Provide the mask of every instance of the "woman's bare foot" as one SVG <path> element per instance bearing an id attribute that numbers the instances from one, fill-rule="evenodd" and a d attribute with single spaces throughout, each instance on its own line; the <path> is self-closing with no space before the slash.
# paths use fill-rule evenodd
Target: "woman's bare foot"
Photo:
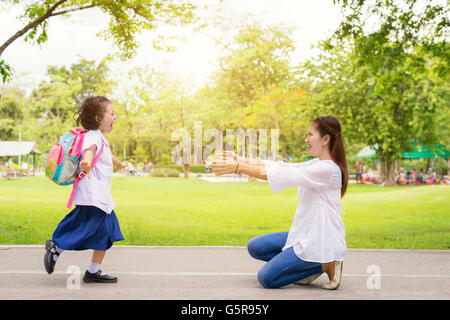
<path id="1" fill-rule="evenodd" d="M 327 263 L 322 265 L 324 270 L 327 274 L 330 280 L 330 282 L 322 286 L 323 289 L 333 290 L 337 289 L 340 286 L 342 278 L 343 261 L 332 261 L 334 262 Z"/>
<path id="2" fill-rule="evenodd" d="M 331 262 L 330 262 L 322 264 L 322 272 L 325 272 L 328 276 L 328 277 L 331 282 L 334 278 L 335 270 L 335 262 L 333 261 Z"/>

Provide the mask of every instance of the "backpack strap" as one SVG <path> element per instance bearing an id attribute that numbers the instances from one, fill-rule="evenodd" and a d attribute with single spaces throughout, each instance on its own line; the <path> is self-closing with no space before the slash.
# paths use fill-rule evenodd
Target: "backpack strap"
<path id="1" fill-rule="evenodd" d="M 68 202 L 67 207 L 68 208 L 70 209 L 72 206 L 75 194 L 75 191 L 79 182 L 86 174 L 86 173 L 83 169 L 76 177 L 75 182 Z M 102 140 L 102 144 L 99 152 L 94 158 L 91 165 L 92 167 L 93 168 L 103 152 L 104 144 Z"/>
<path id="2" fill-rule="evenodd" d="M 84 140 L 85 135 L 87 131 L 88 130 L 78 128 L 74 130 L 70 130 L 76 137 L 70 153 L 71 156 L 78 157 L 81 155 L 81 150 Z"/>

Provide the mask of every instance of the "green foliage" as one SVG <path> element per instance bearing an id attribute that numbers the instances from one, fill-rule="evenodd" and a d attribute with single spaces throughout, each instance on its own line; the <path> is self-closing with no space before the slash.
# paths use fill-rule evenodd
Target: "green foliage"
<path id="1" fill-rule="evenodd" d="M 201 164 L 191 164 L 190 167 L 190 172 L 195 173 L 205 173 L 205 165 Z"/>
<path id="2" fill-rule="evenodd" d="M 305 101 L 306 91 L 295 86 L 283 87 L 278 87 L 275 85 L 264 93 L 257 92 L 249 105 L 238 110 L 239 120 L 236 124 L 244 128 L 259 129 L 266 129 L 269 140 L 272 129 L 279 129 L 279 148 L 282 156 L 292 156 L 306 150 L 306 145 L 303 141 L 305 137 L 305 133 L 309 125 L 308 119 L 306 118 L 307 108 Z M 269 158 L 271 155 L 267 149 Z"/>
<path id="3" fill-rule="evenodd" d="M 389 184 L 393 182 L 392 160 L 399 157 L 401 149 L 406 149 L 411 139 L 416 139 L 426 145 L 439 141 L 448 134 L 448 128 L 443 129 L 441 124 L 446 122 L 450 114 L 448 101 L 449 91 L 449 75 L 448 14 L 449 8 L 430 1 L 421 2 L 412 0 L 396 1 L 344 1 L 339 1 L 343 6 L 344 20 L 331 38 L 321 44 L 324 54 L 323 59 L 315 65 L 311 63 L 305 65 L 310 77 L 319 78 L 321 83 L 313 86 L 318 94 L 317 103 L 327 106 L 323 110 L 338 115 L 343 121 L 349 141 L 364 142 L 370 145 L 377 143 L 380 147 L 378 151 L 383 163 L 383 174 Z"/>
<path id="4" fill-rule="evenodd" d="M 108 95 L 111 91 L 113 83 L 108 77 L 109 70 L 107 66 L 106 61 L 102 61 L 96 65 L 94 61 L 89 61 L 81 58 L 80 62 L 73 64 L 68 68 L 64 66 L 62 67 L 49 66 L 47 70 L 49 79 L 40 83 L 37 88 L 33 89 L 29 95 L 23 102 L 27 107 L 23 123 L 23 140 L 36 141 L 40 150 L 46 152 L 50 147 L 54 143 L 69 129 L 76 127 L 76 120 L 77 109 L 85 97 L 95 94 L 100 95 Z"/>
<path id="5" fill-rule="evenodd" d="M 26 94 L 24 91 L 26 83 L 20 83 L 16 81 L 12 81 L 0 88 L 0 140 L 18 140 L 19 132 L 19 127 L 25 130 L 28 115 L 29 113 L 26 101 Z M 24 141 L 24 134 L 22 129 L 22 138 Z"/>
<path id="6" fill-rule="evenodd" d="M 293 150 L 298 151 L 298 133 L 307 126 L 302 118 L 305 108 L 303 101 L 305 91 L 301 88 L 293 85 L 294 74 L 289 62 L 289 55 L 294 49 L 293 43 L 289 36 L 290 29 L 282 26 L 271 26 L 265 27 L 250 23 L 240 27 L 236 32 L 231 42 L 224 45 L 224 49 L 227 53 L 220 59 L 220 69 L 213 74 L 213 83 L 199 92 L 198 96 L 203 97 L 213 113 L 211 122 L 219 128 L 242 129 L 246 131 L 250 129 L 258 131 L 260 129 L 266 130 L 270 139 L 270 129 L 278 129 L 280 137 L 279 143 L 283 155 L 292 155 Z"/>
<path id="7" fill-rule="evenodd" d="M 170 164 L 163 167 L 165 168 L 175 170 L 179 172 L 179 173 L 183 173 L 184 171 L 183 167 L 182 165 L 174 164 Z"/>
<path id="8" fill-rule="evenodd" d="M 167 168 L 157 168 L 149 174 L 149 176 L 154 177 L 178 177 L 180 176 L 180 172 L 178 170 Z"/>
<path id="9" fill-rule="evenodd" d="M 111 79 L 108 64 L 111 60 L 110 58 L 105 58 L 97 64 L 95 61 L 91 61 L 81 58 L 78 63 L 71 65 L 70 70 L 68 70 L 64 67 L 58 69 L 54 67 L 49 68 L 49 74 L 58 73 L 63 74 L 66 79 L 69 78 L 76 79 L 82 85 L 75 97 L 75 102 L 77 106 L 80 106 L 83 100 L 90 96 L 96 95 L 100 95 L 104 96 L 110 94 L 112 91 L 112 87 L 117 83 Z"/>
<path id="10" fill-rule="evenodd" d="M 442 127 L 449 115 L 448 97 L 450 88 L 436 73 L 434 68 L 437 58 L 432 59 L 419 47 L 414 49 L 405 59 L 388 69 L 380 69 L 376 72 L 369 66 L 362 65 L 354 53 L 354 45 L 351 41 L 332 47 L 321 46 L 324 53 L 317 61 L 308 61 L 300 68 L 304 75 L 304 81 L 310 83 L 313 98 L 311 101 L 315 116 L 322 114 L 332 114 L 340 118 L 346 144 L 363 143 L 370 145 L 379 144 L 378 153 L 385 166 L 392 165 L 394 159 L 399 158 L 402 149 L 406 150 L 412 139 L 417 139 L 425 145 L 440 141 L 449 129 Z M 391 178 L 394 172 L 385 174 Z"/>
<path id="11" fill-rule="evenodd" d="M 11 95 L 8 95 L 0 100 L 0 140 L 13 140 L 16 138 L 14 132 L 15 127 L 18 125 L 18 122 L 23 120 L 24 112 L 22 107 L 20 103 L 17 99 L 18 98 Z"/>
<path id="12" fill-rule="evenodd" d="M 48 0 L 46 1 L 29 1 L 25 6 L 24 12 L 20 18 L 24 21 L 25 25 L 22 29 L 10 37 L 5 43 L 0 46 L 0 56 L 7 47 L 14 41 L 25 34 L 25 40 L 40 45 L 48 40 L 47 30 L 52 17 L 61 15 L 68 16 L 73 12 L 97 8 L 106 14 L 110 19 L 107 28 L 98 35 L 111 41 L 119 50 L 118 55 L 122 60 L 133 58 L 139 45 L 135 37 L 144 30 L 155 31 L 161 24 L 172 25 L 182 25 L 192 23 L 196 20 L 193 13 L 195 6 L 189 2 L 181 2 L 177 0 L 159 0 L 155 1 L 133 0 L 118 1 L 100 0 Z M 4 61 L 0 59 L 0 72 L 4 83 L 11 75 L 11 67 Z M 161 37 L 155 39 L 155 47 L 164 47 L 161 43 Z M 7 1 L 16 5 L 18 1 Z"/>
<path id="13" fill-rule="evenodd" d="M 190 172 L 195 173 L 205 173 L 205 165 L 201 164 L 191 164 L 189 170 Z M 168 164 L 170 165 L 165 165 L 163 169 L 169 169 L 178 171 L 179 173 L 183 173 L 184 171 L 183 165 L 177 164 Z"/>
<path id="14" fill-rule="evenodd" d="M 290 64 L 289 54 L 295 49 L 288 28 L 277 26 L 262 27 L 251 22 L 229 32 L 234 35 L 222 44 L 224 54 L 219 61 L 220 67 L 213 75 L 209 83 L 193 94 L 188 82 L 171 75 L 163 69 L 135 68 L 128 76 L 131 84 L 114 104 L 114 109 L 119 118 L 108 137 L 114 154 L 133 163 L 150 161 L 161 167 L 170 167 L 173 163 L 170 151 L 185 138 L 177 134 L 183 130 L 194 138 L 194 121 L 201 121 L 203 129 L 203 152 L 217 141 L 205 132 L 212 128 L 225 136 L 225 129 L 268 129 L 279 129 L 281 156 L 294 156 L 299 162 L 309 157 L 304 141 L 306 129 L 313 118 L 329 114 L 338 117 L 341 122 L 348 160 L 355 161 L 355 155 L 362 147 L 378 143 L 381 160 L 388 167 L 413 138 L 425 144 L 438 141 L 448 146 L 450 134 L 446 125 L 449 117 L 448 44 L 444 36 L 447 29 L 446 20 L 441 17 L 446 9 L 426 3 L 424 14 L 409 11 L 391 1 L 380 2 L 374 7 L 367 1 L 343 1 L 345 21 L 331 39 L 319 44 L 320 54 L 294 68 Z M 107 60 L 97 63 L 83 59 L 69 67 L 48 67 L 49 80 L 41 82 L 25 102 L 18 98 L 18 108 L 23 111 L 24 135 L 38 141 L 41 150 L 45 150 L 67 129 L 74 126 L 74 114 L 78 105 L 89 95 L 110 95 L 118 84 L 111 78 Z M 135 35 L 144 29 L 158 28 L 157 18 L 172 19 L 171 23 L 187 23 L 195 20 L 192 14 L 193 7 L 178 1 L 155 2 L 131 1 L 114 2 L 108 1 L 63 1 L 57 12 L 64 14 L 97 6 L 112 18 L 111 26 L 103 35 L 112 38 L 121 51 L 123 58 L 132 57 L 136 48 Z M 28 21 L 41 17 L 56 1 L 47 1 L 43 4 L 32 0 L 23 18 Z M 43 31 L 48 26 L 42 23 L 29 34 L 29 40 L 44 41 Z M 6 118 L 2 123 L 3 128 L 16 126 L 17 119 Z M 381 22 L 370 29 L 366 22 L 378 16 Z M 203 172 L 204 168 L 191 165 L 189 170 Z M 175 169 L 182 172 L 183 168 L 176 164 Z"/>
<path id="15" fill-rule="evenodd" d="M 332 39 L 342 39 L 350 37 L 356 41 L 355 52 L 361 64 L 371 66 L 375 72 L 379 69 L 388 69 L 402 62 L 410 53 L 411 48 L 422 47 L 427 55 L 440 58 L 440 62 L 433 66 L 446 78 L 449 70 L 448 60 L 449 56 L 448 47 L 448 41 L 450 22 L 449 18 L 450 7 L 431 0 L 420 1 L 414 0 L 397 0 L 377 1 L 355 0 L 351 1 L 345 0 L 334 0 L 343 6 L 344 20 L 336 31 Z"/>
<path id="16" fill-rule="evenodd" d="M 126 101 L 116 101 L 115 110 L 119 118 L 114 130 L 110 135 L 111 142 L 119 150 L 126 149 L 127 157 L 141 161 L 151 161 L 160 165 L 172 163 L 170 156 L 172 149 L 178 142 L 170 140 L 176 129 L 186 128 L 193 137 L 193 123 L 197 116 L 192 99 L 188 94 L 187 89 L 180 80 L 172 77 L 166 72 L 138 68 L 131 71 L 129 76 L 134 84 L 132 88 L 127 89 Z"/>
<path id="17" fill-rule="evenodd" d="M 214 82 L 194 94 L 190 94 L 189 85 L 162 70 L 143 68 L 136 68 L 130 72 L 129 78 L 134 85 L 126 90 L 126 101 L 116 102 L 115 109 L 120 119 L 115 126 L 115 130 L 110 134 L 111 141 L 117 150 L 126 150 L 127 157 L 141 161 L 150 161 L 164 167 L 173 162 L 171 152 L 178 143 L 182 143 L 184 137 L 178 136 L 177 132 L 184 130 L 194 139 L 194 121 L 201 121 L 203 129 L 203 148 L 213 140 L 206 136 L 206 130 L 215 128 L 225 136 L 225 128 L 258 128 L 269 129 L 282 128 L 283 146 L 292 147 L 297 143 L 292 138 L 301 126 L 306 126 L 300 118 L 303 108 L 299 108 L 298 104 L 303 99 L 304 91 L 287 85 L 291 78 L 288 54 L 293 50 L 292 42 L 287 35 L 287 31 L 280 27 L 270 27 L 264 28 L 250 24 L 237 31 L 233 41 L 227 47 L 228 53 L 221 61 L 223 68 L 214 75 Z M 265 96 L 269 96 L 273 103 L 266 105 Z M 191 141 L 191 153 L 193 153 L 194 141 Z M 190 172 L 197 169 L 192 166 Z M 205 172 L 202 166 L 199 172 Z"/>
<path id="18" fill-rule="evenodd" d="M 11 66 L 2 59 L 0 59 L 0 74 L 2 77 L 2 79 L 3 83 L 4 83 L 11 79 L 13 72 L 13 70 Z"/>
<path id="19" fill-rule="evenodd" d="M 289 62 L 289 55 L 294 49 L 293 43 L 287 34 L 289 31 L 277 26 L 269 27 L 262 27 L 255 25 L 249 25 L 241 28 L 233 40 L 227 47 L 229 53 L 220 60 L 221 69 L 214 74 L 215 84 L 215 88 L 219 100 L 223 101 L 225 109 L 230 111 L 247 106 L 254 97 L 257 92 L 266 92 L 273 86 L 288 82 L 291 76 Z"/>

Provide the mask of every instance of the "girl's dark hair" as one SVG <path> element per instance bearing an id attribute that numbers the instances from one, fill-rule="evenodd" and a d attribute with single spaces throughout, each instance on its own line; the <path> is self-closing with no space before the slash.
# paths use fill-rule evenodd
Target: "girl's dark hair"
<path id="1" fill-rule="evenodd" d="M 346 191 L 348 183 L 349 177 L 347 165 L 344 145 L 342 136 L 340 123 L 338 119 L 334 117 L 330 116 L 325 116 L 323 117 L 319 117 L 313 120 L 313 123 L 315 123 L 321 137 L 324 137 L 327 133 L 330 137 L 329 150 L 332 158 L 335 163 L 340 167 L 342 173 L 342 177 L 341 198 L 343 197 Z"/>
<path id="2" fill-rule="evenodd" d="M 76 120 L 78 127 L 81 123 L 81 125 L 84 129 L 91 130 L 95 130 L 99 128 L 99 123 L 96 119 L 96 115 L 99 119 L 103 119 L 104 115 L 106 111 L 106 104 L 112 102 L 104 96 L 94 96 L 85 99 L 78 110 L 78 116 Z"/>

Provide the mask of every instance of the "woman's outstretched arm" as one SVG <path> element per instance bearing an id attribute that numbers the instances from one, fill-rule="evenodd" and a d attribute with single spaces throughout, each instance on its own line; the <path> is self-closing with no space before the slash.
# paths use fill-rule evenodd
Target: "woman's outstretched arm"
<path id="1" fill-rule="evenodd" d="M 211 166 L 213 171 L 218 175 L 229 174 L 233 174 L 239 172 L 245 174 L 249 176 L 263 180 L 267 180 L 267 177 L 264 163 L 260 160 L 241 157 L 238 156 L 232 152 L 225 152 L 225 153 L 217 155 Z"/>

